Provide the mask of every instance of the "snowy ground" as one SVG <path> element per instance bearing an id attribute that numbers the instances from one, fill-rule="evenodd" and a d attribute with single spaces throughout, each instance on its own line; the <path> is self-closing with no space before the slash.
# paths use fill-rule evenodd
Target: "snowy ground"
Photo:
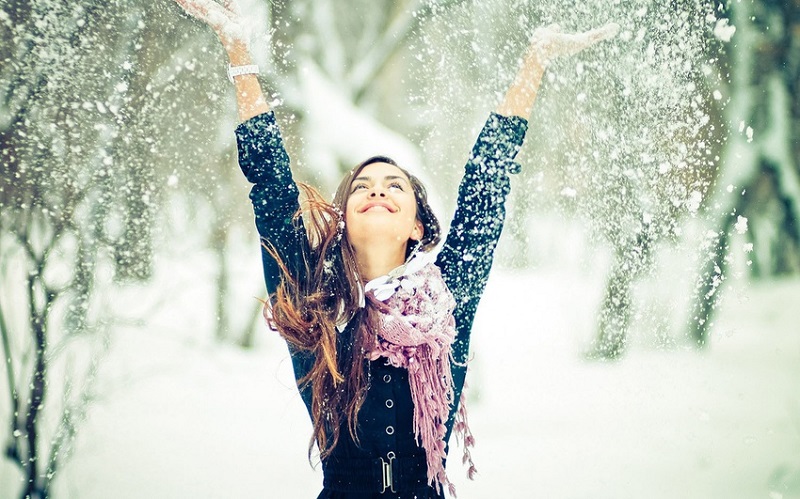
<path id="1" fill-rule="evenodd" d="M 800 280 L 750 284 L 738 279 L 729 288 L 708 350 L 700 353 L 683 347 L 680 338 L 671 348 L 659 348 L 641 331 L 624 360 L 607 365 L 582 360 L 603 280 L 554 270 L 519 272 L 495 271 L 475 322 L 469 416 L 478 445 L 472 454 L 480 471 L 476 482 L 466 481 L 457 447 L 449 471 L 463 498 L 760 498 L 800 498 L 800 312 Z M 163 498 L 315 498 L 321 483 L 321 472 L 310 468 L 305 454 L 311 425 L 294 387 L 285 347 L 273 334 L 263 331 L 253 352 L 217 345 L 207 339 L 206 312 L 191 307 L 202 291 L 187 289 L 185 283 L 206 279 L 194 266 L 172 267 L 173 289 L 162 287 L 159 294 L 169 296 L 168 305 L 151 319 L 147 329 L 117 330 L 98 387 L 101 394 L 79 436 L 73 456 L 58 480 L 58 498 L 92 499 Z M 16 474 L 5 462 L 0 467 L 0 497 L 14 497 Z M 141 312 L 129 301 L 131 315 L 142 313 L 151 305 L 141 298 Z"/>

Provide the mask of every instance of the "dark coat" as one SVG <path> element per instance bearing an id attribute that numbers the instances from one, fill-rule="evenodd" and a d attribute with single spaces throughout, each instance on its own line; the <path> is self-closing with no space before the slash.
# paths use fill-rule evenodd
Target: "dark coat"
<path id="1" fill-rule="evenodd" d="M 464 385 L 471 329 L 477 306 L 485 286 L 505 217 L 504 203 L 510 189 L 509 173 L 516 173 L 520 167 L 512 161 L 522 145 L 528 122 L 521 118 L 491 114 L 473 148 L 460 185 L 456 212 L 436 263 L 456 302 L 454 313 L 457 332 L 453 347 L 452 369 L 455 401 L 446 424 L 448 440 L 453 428 L 455 414 Z M 375 497 L 431 498 L 440 497 L 426 482 L 425 452 L 416 443 L 413 431 L 413 407 L 406 369 L 391 367 L 381 359 L 368 363 L 369 389 L 359 415 L 359 447 L 344 427 L 334 452 L 322 463 L 325 488 L 319 497 L 335 499 L 363 499 Z M 236 130 L 240 166 L 247 179 L 254 184 L 250 194 L 255 213 L 255 221 L 261 238 L 271 244 L 292 272 L 300 272 L 301 251 L 308 243 L 302 224 L 293 224 L 293 218 L 299 208 L 297 187 L 292 178 L 289 162 L 274 115 L 270 112 L 255 117 L 239 125 Z M 281 280 L 275 260 L 262 247 L 262 258 L 267 289 L 272 294 Z M 290 349 L 296 379 L 302 379 L 313 364 L 313 357 Z M 391 460 L 395 485 L 402 488 L 402 492 L 381 494 L 383 471 Z M 307 387 L 300 393 L 311 415 L 311 390 Z M 356 492 L 351 483 L 365 483 L 364 491 Z M 342 332 L 343 338 L 351 337 L 352 332 L 350 326 Z"/>

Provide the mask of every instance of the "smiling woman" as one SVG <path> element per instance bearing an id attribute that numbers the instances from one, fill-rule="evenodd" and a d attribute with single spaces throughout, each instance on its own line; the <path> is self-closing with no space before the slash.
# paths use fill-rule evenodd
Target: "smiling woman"
<path id="1" fill-rule="evenodd" d="M 349 192 L 347 199 L 339 201 L 345 208 L 346 232 L 348 241 L 354 249 L 358 266 L 364 279 L 372 279 L 386 273 L 407 259 L 411 249 L 421 243 L 426 232 L 425 227 L 429 227 L 427 246 L 431 246 L 431 233 L 435 231 L 438 243 L 439 223 L 428 205 L 424 189 L 418 179 L 402 169 L 386 157 L 376 157 L 365 161 L 342 181 L 342 189 Z M 376 245 L 385 247 L 385 251 L 372 251 Z M 417 212 L 424 215 L 424 222 Z"/>
<path id="2" fill-rule="evenodd" d="M 458 192 L 457 209 L 439 254 L 432 252 L 440 241 L 440 226 L 429 206 L 423 184 L 387 157 L 373 157 L 361 163 L 343 179 L 330 204 L 314 188 L 294 182 L 280 131 L 255 75 L 237 6 L 234 0 L 175 0 L 188 12 L 213 28 L 227 50 L 232 65 L 228 73 L 236 88 L 240 124 L 236 130 L 240 168 L 253 186 L 250 196 L 262 241 L 264 274 L 270 297 L 266 318 L 288 343 L 299 391 L 315 428 L 308 453 L 318 446 L 324 477 L 320 498 L 439 498 L 454 490 L 444 469 L 452 430 L 461 435 L 471 478 L 474 472 L 468 449 L 474 442 L 466 424 L 463 394 L 473 318 L 486 283 L 505 216 L 504 203 L 510 189 L 509 175 L 520 170 L 514 159 L 522 144 L 529 116 L 547 63 L 554 57 L 571 54 L 617 33 L 615 24 L 577 35 L 561 33 L 556 26 L 536 30 L 518 74 L 495 113 L 491 114 L 471 151 Z M 304 190 L 306 202 L 299 204 L 300 190 Z"/>

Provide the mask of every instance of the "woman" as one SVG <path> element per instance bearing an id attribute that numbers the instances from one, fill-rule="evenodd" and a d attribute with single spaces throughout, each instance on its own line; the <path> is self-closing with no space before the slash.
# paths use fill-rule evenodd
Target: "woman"
<path id="1" fill-rule="evenodd" d="M 240 125 L 236 128 L 240 166 L 253 187 L 251 194 L 257 226 L 262 239 L 265 281 L 271 296 L 267 319 L 288 342 L 298 387 L 315 428 L 310 446 L 318 445 L 324 476 L 322 498 L 442 498 L 445 485 L 453 492 L 444 467 L 450 434 L 455 427 L 464 439 L 465 459 L 475 473 L 467 449 L 472 443 L 461 401 L 472 321 L 488 275 L 504 218 L 504 202 L 509 190 L 509 174 L 519 170 L 513 160 L 522 143 L 545 66 L 553 57 L 572 54 L 617 32 L 615 24 L 579 35 L 561 34 L 556 26 L 536 31 L 520 71 L 497 110 L 492 114 L 478 137 L 459 188 L 458 207 L 441 251 L 434 257 L 431 251 L 440 240 L 440 227 L 428 204 L 425 190 L 420 181 L 387 157 L 368 158 L 343 179 L 331 203 L 326 203 L 315 190 L 301 185 L 305 200 L 301 208 L 280 133 L 255 75 L 235 1 L 218 4 L 211 0 L 176 0 L 187 12 L 211 26 L 225 45 L 231 65 L 228 73 L 236 88 Z"/>

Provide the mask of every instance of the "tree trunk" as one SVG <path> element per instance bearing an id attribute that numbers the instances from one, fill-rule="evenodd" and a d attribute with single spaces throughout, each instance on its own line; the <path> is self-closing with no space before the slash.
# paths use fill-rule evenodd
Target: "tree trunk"
<path id="1" fill-rule="evenodd" d="M 649 230 L 648 226 L 644 223 L 641 233 L 628 244 L 623 244 L 615 253 L 615 259 L 608 280 L 598 319 L 598 333 L 588 357 L 611 360 L 618 358 L 625 352 L 633 307 L 632 302 L 632 292 L 633 285 L 638 278 L 649 269 L 652 261 L 651 255 L 654 239 Z"/>
<path id="2" fill-rule="evenodd" d="M 703 255 L 689 327 L 690 338 L 700 347 L 707 344 L 714 311 L 721 294 L 720 284 L 725 278 L 730 252 L 730 232 L 739 215 L 749 219 L 750 231 L 747 235 L 756 249 L 751 269 L 754 273 L 770 275 L 800 271 L 800 231 L 797 224 L 800 219 L 800 177 L 797 160 L 798 113 L 800 109 L 794 89 L 797 85 L 798 66 L 795 62 L 800 54 L 800 46 L 792 42 L 792 34 L 799 26 L 797 4 L 754 0 L 731 3 L 731 17 L 737 29 L 730 50 L 731 77 L 728 92 L 730 96 L 725 115 L 727 126 L 733 131 L 722 154 L 721 171 L 714 194 L 706 204 L 717 213 L 712 230 L 716 235 L 711 248 L 702 248 Z M 728 186 L 734 186 L 734 193 L 728 192 Z"/>
<path id="3" fill-rule="evenodd" d="M 241 335 L 239 344 L 242 348 L 249 349 L 254 345 L 254 337 L 258 330 L 258 324 L 262 323 L 264 306 L 260 301 L 255 301 L 254 308 L 250 314 L 250 318 L 245 326 Z"/>
<path id="4" fill-rule="evenodd" d="M 695 296 L 689 327 L 690 337 L 699 348 L 706 345 L 714 310 L 718 303 L 721 295 L 721 284 L 725 278 L 727 267 L 727 256 L 729 248 L 729 232 L 732 225 L 730 217 L 726 217 L 720 231 L 714 234 L 707 252 L 708 257 L 696 283 Z"/>
<path id="5" fill-rule="evenodd" d="M 27 482 L 21 496 L 23 498 L 47 498 L 47 492 L 42 485 L 38 444 L 38 418 L 45 401 L 47 368 L 46 360 L 47 344 L 47 318 L 51 304 L 52 296 L 44 287 L 41 280 L 43 265 L 39 265 L 38 273 L 29 278 L 28 295 L 32 330 L 35 348 L 34 355 L 35 359 L 30 384 L 30 395 L 25 420 L 25 431 L 27 446 L 27 455 L 23 463 Z M 41 310 L 37 310 L 37 290 L 38 286 L 43 286 L 44 298 Z"/>
<path id="6" fill-rule="evenodd" d="M 228 295 L 229 283 L 229 271 L 227 259 L 227 234 L 226 221 L 221 211 L 217 208 L 215 218 L 212 229 L 211 240 L 211 247 L 216 260 L 216 269 L 217 273 L 215 281 L 215 337 L 219 342 L 227 340 L 230 325 L 226 304 Z"/>
<path id="7" fill-rule="evenodd" d="M 606 291 L 602 302 L 598 320 L 598 334 L 590 357 L 604 359 L 616 359 L 624 353 L 627 342 L 627 336 L 632 305 L 631 301 L 631 288 L 633 280 L 631 274 L 624 269 L 622 264 L 618 261 L 614 266 L 606 284 Z"/>

